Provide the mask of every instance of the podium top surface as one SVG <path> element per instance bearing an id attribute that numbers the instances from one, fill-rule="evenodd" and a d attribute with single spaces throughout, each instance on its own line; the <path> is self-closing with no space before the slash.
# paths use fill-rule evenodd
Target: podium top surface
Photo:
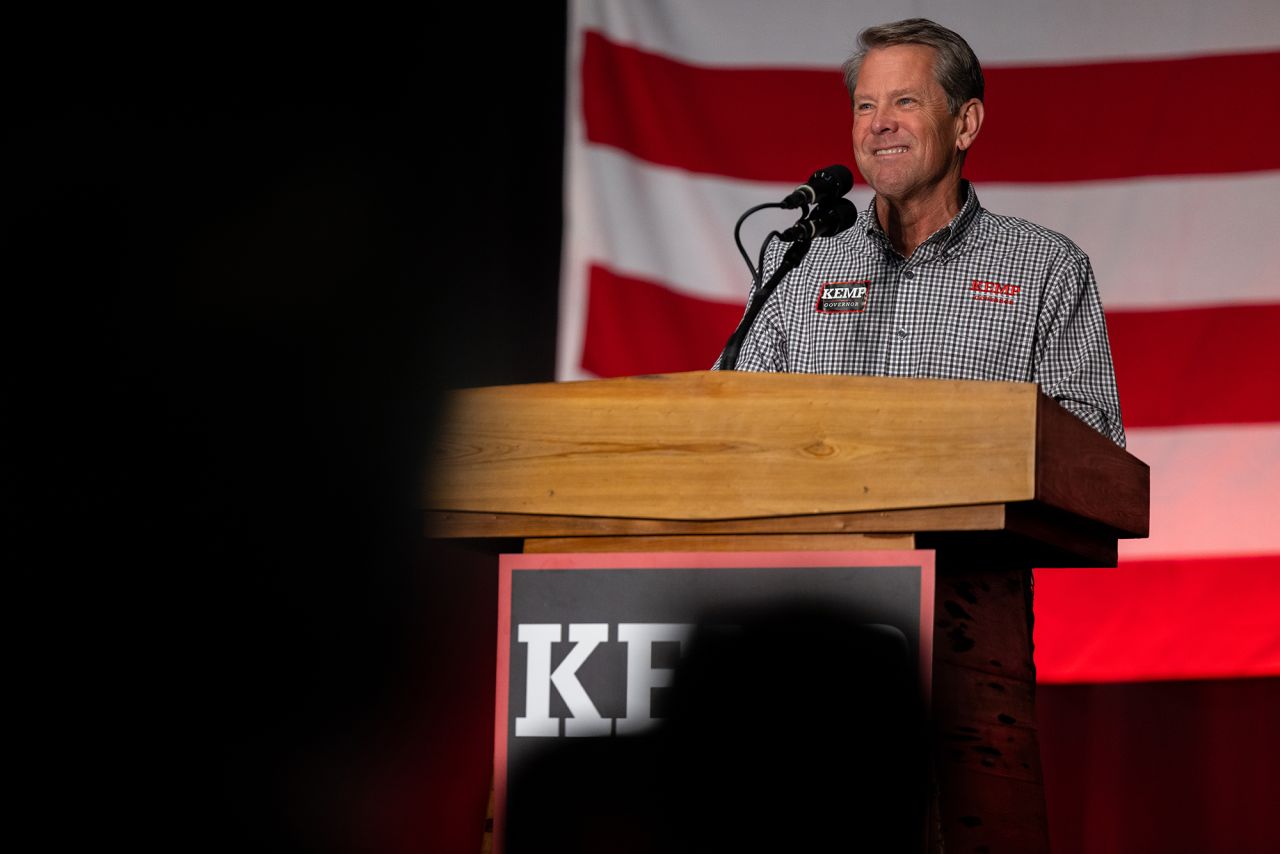
<path id="1" fill-rule="evenodd" d="M 687 521 L 742 519 L 1034 502 L 1113 529 L 1117 536 L 1146 536 L 1149 476 L 1147 466 L 1071 415 L 1029 383 L 707 371 L 601 380 L 470 389 L 451 393 L 428 466 L 423 508 L 434 511 Z"/>

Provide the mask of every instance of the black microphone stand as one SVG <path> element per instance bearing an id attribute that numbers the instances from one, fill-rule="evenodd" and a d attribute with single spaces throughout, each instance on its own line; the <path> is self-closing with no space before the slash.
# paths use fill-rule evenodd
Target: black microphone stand
<path id="1" fill-rule="evenodd" d="M 801 262 L 811 247 L 811 239 L 805 238 L 796 241 L 786 250 L 779 265 L 766 283 L 756 290 L 741 322 L 729 338 L 722 353 L 719 370 L 735 370 L 740 348 L 761 309 L 783 278 Z"/>

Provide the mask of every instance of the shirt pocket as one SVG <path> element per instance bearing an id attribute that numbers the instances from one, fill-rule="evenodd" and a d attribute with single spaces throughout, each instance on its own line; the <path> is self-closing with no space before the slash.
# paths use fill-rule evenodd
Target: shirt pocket
<path id="1" fill-rule="evenodd" d="M 1035 322 L 1031 312 L 1021 302 L 1019 296 L 974 288 L 952 313 L 940 331 L 939 338 L 926 359 L 930 375 L 960 379 L 1016 381 L 1029 381 L 1032 376 L 1031 356 Z"/>

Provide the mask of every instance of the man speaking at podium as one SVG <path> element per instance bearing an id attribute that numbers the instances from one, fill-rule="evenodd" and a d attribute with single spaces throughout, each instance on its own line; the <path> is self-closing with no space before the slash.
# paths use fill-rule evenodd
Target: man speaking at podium
<path id="1" fill-rule="evenodd" d="M 961 175 L 966 153 L 978 138 L 984 119 L 984 80 L 978 60 L 963 37 L 931 21 L 917 18 L 870 28 L 861 32 L 857 50 L 842 67 L 853 110 L 852 142 L 857 167 L 876 195 L 847 232 L 816 240 L 801 265 L 787 275 L 763 307 L 739 351 L 737 370 L 1036 382 L 1047 395 L 1120 446 L 1126 444 L 1099 292 L 1088 257 L 1068 238 L 1027 221 L 983 210 L 973 187 Z M 764 282 L 778 265 L 786 246 L 773 241 L 759 279 Z"/>

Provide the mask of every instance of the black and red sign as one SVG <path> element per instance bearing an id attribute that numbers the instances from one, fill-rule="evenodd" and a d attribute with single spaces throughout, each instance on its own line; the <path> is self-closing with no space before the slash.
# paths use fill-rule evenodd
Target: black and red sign
<path id="1" fill-rule="evenodd" d="M 847 552 L 667 553 L 503 555 L 501 565 L 495 736 L 495 845 L 502 846 L 508 814 L 545 816 L 575 804 L 591 815 L 621 808 L 620 793 L 591 808 L 609 790 L 685 764 L 691 750 L 679 747 L 677 761 L 655 758 L 674 755 L 672 744 L 714 745 L 736 757 L 738 742 L 757 748 L 774 733 L 800 729 L 799 738 L 824 740 L 819 723 L 833 708 L 846 710 L 839 719 L 852 721 L 890 695 L 925 699 L 929 682 L 933 618 L 933 552 L 924 551 Z M 661 785 L 654 784 L 644 797 L 660 797 Z M 891 721 L 911 715 L 894 709 Z"/>

